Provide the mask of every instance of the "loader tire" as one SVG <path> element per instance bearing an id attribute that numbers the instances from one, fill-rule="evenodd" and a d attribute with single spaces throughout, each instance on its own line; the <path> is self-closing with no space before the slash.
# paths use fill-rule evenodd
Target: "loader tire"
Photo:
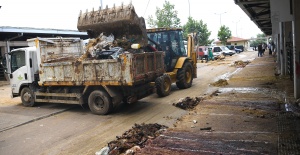
<path id="1" fill-rule="evenodd" d="M 27 107 L 31 107 L 34 106 L 35 102 L 34 94 L 33 93 L 30 88 L 26 87 L 24 87 L 21 92 L 21 96 L 22 104 Z"/>
<path id="2" fill-rule="evenodd" d="M 164 97 L 169 95 L 171 90 L 171 79 L 169 75 L 167 74 L 163 74 L 163 75 L 159 77 L 155 80 L 156 92 L 158 96 L 163 97 Z"/>
<path id="3" fill-rule="evenodd" d="M 176 84 L 179 89 L 185 89 L 191 87 L 193 78 L 193 67 L 191 63 L 191 62 L 188 61 L 184 63 L 183 67 L 178 70 L 177 75 L 177 80 Z"/>
<path id="4" fill-rule="evenodd" d="M 95 90 L 89 95 L 88 102 L 89 107 L 92 112 L 93 113 L 99 115 L 105 115 L 112 111 L 113 107 L 110 97 L 106 92 L 98 90 Z"/>

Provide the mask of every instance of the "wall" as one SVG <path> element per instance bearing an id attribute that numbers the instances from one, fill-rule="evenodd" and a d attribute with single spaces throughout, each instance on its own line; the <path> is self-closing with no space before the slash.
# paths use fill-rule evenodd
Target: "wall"
<path id="1" fill-rule="evenodd" d="M 294 20 L 292 24 L 293 29 L 292 33 L 293 31 L 292 37 L 293 35 L 293 43 L 294 61 L 294 96 L 296 99 L 300 98 L 300 49 L 299 51 L 300 43 L 300 10 L 298 9 L 300 6 L 300 2 L 299 0 L 295 0 L 293 1 L 294 13 Z"/>

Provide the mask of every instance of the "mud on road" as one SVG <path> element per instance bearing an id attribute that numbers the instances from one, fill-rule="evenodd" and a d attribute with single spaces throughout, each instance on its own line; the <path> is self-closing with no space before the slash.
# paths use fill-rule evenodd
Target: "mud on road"
<path id="1" fill-rule="evenodd" d="M 214 132 L 215 136 L 231 133 L 223 128 L 218 129 L 218 124 L 226 124 L 230 120 L 236 120 L 231 118 L 230 109 L 228 112 L 208 111 L 214 109 L 219 110 L 227 106 L 221 106 L 212 101 L 218 97 L 225 100 L 221 100 L 223 104 L 227 103 L 227 95 L 223 95 L 215 92 L 220 88 L 209 85 L 221 79 L 227 79 L 230 86 L 237 87 L 237 85 L 230 80 L 234 78 L 241 83 L 248 82 L 259 83 L 245 79 L 237 73 L 242 73 L 246 75 L 251 75 L 251 72 L 243 72 L 244 70 L 233 65 L 234 61 L 239 60 L 246 61 L 255 57 L 257 53 L 249 52 L 245 52 L 231 57 L 227 57 L 223 60 L 197 64 L 198 77 L 193 80 L 193 86 L 188 89 L 180 90 L 173 84 L 170 96 L 160 98 L 155 94 L 149 96 L 131 105 L 122 105 L 116 109 L 115 113 L 105 116 L 92 115 L 87 109 L 77 106 L 62 113 L 56 114 L 4 132 L 0 132 L 0 147 L 1 153 L 8 154 L 75 154 L 93 154 L 112 141 L 136 124 L 143 124 L 156 123 L 170 127 L 167 131 L 174 132 L 175 135 L 183 131 L 193 131 L 193 134 L 211 137 Z M 41 104 L 36 107 L 22 107 L 17 98 L 13 100 L 1 101 L 0 113 L 11 123 L 20 118 L 29 118 L 34 115 L 38 117 L 43 115 L 54 109 L 65 109 L 70 108 L 69 104 L 64 107 L 56 106 L 56 104 Z M 199 103 L 194 110 L 184 110 L 171 105 L 177 103 L 180 99 L 188 97 L 192 98 L 208 96 L 207 99 Z M 166 139 L 169 143 L 184 137 L 177 137 L 169 139 L 163 136 L 168 137 L 167 132 L 156 139 Z M 149 139 L 145 148 L 151 147 L 152 140 L 154 149 L 156 140 Z M 241 105 L 239 112 L 249 112 L 249 110 Z M 170 144 L 170 148 L 180 146 L 180 142 L 176 145 Z M 234 134 L 240 134 L 245 132 L 238 130 Z M 216 143 L 221 143 L 218 141 L 211 141 L 207 144 Z M 238 107 L 231 102 L 231 108 Z M 221 118 L 211 118 L 207 116 L 218 116 Z M 230 93 L 229 99 L 233 98 L 234 94 Z M 264 132 L 259 131 L 256 135 L 259 136 Z M 147 154 L 147 150 L 142 150 L 142 154 Z M 8 99 L 9 97 L 9 88 L 6 93 Z M 252 135 L 250 131 L 243 135 Z M 14 112 L 17 106 L 19 112 Z M 234 141 L 234 139 L 227 139 L 226 141 Z M 190 135 L 195 138 L 192 142 L 196 140 L 195 135 Z M 185 152 L 184 148 L 177 147 Z M 209 95 L 215 93 L 212 98 Z M 239 114 L 236 118 L 238 118 L 243 114 Z M 199 139 L 206 138 L 208 137 L 200 137 Z M 266 119 L 258 117 L 257 119 Z M 234 125 L 239 127 L 238 123 Z M 181 142 L 187 143 L 186 140 Z M 243 123 L 248 123 L 247 120 Z M 250 140 L 245 138 L 245 141 Z M 251 63 L 246 66 L 253 64 Z"/>
<path id="2" fill-rule="evenodd" d="M 219 85 L 219 89 L 211 94 L 207 94 L 199 104 L 193 108 L 189 109 L 188 114 L 178 118 L 176 123 L 165 131 L 160 134 L 157 138 L 148 140 L 145 146 L 130 153 L 139 154 L 153 154 L 176 155 L 217 154 L 298 154 L 300 150 L 299 136 L 300 128 L 299 124 L 300 116 L 298 112 L 294 114 L 286 110 L 287 100 L 293 100 L 289 93 L 288 93 L 292 87 L 287 87 L 290 83 L 284 79 L 280 79 L 274 75 L 273 68 L 272 57 L 268 57 L 261 60 L 253 60 L 256 62 L 249 66 L 243 66 L 245 69 L 232 76 L 228 81 L 228 85 Z M 185 101 L 192 100 L 187 97 L 186 100 L 181 100 L 173 105 L 190 104 Z M 285 87 L 281 87 L 284 83 Z"/>

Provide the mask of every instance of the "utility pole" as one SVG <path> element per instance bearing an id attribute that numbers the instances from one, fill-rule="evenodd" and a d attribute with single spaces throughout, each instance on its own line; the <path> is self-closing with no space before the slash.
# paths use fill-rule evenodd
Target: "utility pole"
<path id="1" fill-rule="evenodd" d="M 237 29 L 237 25 L 239 21 L 240 23 L 240 20 L 236 21 L 234 21 L 232 22 L 236 24 L 236 37 L 238 37 Z"/>
<path id="2" fill-rule="evenodd" d="M 190 1 L 188 0 L 189 6 L 189 17 L 191 17 L 190 12 Z"/>
<path id="3" fill-rule="evenodd" d="M 224 14 L 228 12 L 224 12 L 222 13 L 213 13 L 220 16 L 220 28 L 222 26 L 221 19 L 222 14 Z"/>

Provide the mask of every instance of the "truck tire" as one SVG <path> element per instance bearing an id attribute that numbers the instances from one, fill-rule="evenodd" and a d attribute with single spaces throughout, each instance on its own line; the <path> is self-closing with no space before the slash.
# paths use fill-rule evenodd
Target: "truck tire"
<path id="1" fill-rule="evenodd" d="M 167 74 L 163 74 L 162 76 L 158 77 L 155 81 L 156 91 L 157 95 L 161 97 L 168 96 L 170 94 L 171 88 L 171 79 L 169 75 Z"/>
<path id="2" fill-rule="evenodd" d="M 34 106 L 35 102 L 34 94 L 33 93 L 30 88 L 26 87 L 24 87 L 21 92 L 21 96 L 22 104 L 27 107 L 31 107 Z"/>
<path id="3" fill-rule="evenodd" d="M 107 114 L 111 111 L 113 107 L 110 97 L 106 92 L 98 90 L 95 90 L 89 95 L 88 102 L 89 107 L 92 112 L 93 113 L 99 115 L 105 115 Z"/>
<path id="4" fill-rule="evenodd" d="M 183 67 L 178 70 L 177 75 L 177 80 L 176 84 L 179 89 L 185 89 L 191 87 L 193 78 L 193 67 L 191 63 L 191 62 L 188 61 L 184 63 Z"/>

